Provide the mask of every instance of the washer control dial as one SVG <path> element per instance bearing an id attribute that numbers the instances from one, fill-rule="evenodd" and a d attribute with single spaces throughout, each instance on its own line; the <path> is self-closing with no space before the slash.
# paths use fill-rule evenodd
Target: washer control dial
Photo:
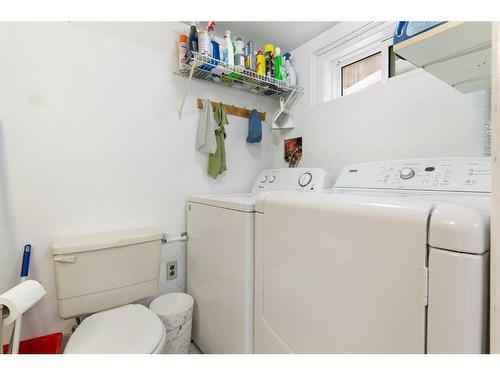
<path id="1" fill-rule="evenodd" d="M 403 179 L 411 179 L 415 174 L 415 170 L 411 168 L 407 167 L 402 169 L 401 168 L 400 174 L 400 178 Z"/>
<path id="2" fill-rule="evenodd" d="M 268 181 L 269 183 L 273 183 L 275 181 L 276 177 L 275 175 L 271 176 L 270 176 Z"/>
<path id="3" fill-rule="evenodd" d="M 265 183 L 267 181 L 267 177 L 265 174 L 261 179 L 261 183 Z"/>
<path id="4" fill-rule="evenodd" d="M 309 172 L 308 172 L 301 174 L 298 180 L 298 184 L 302 187 L 304 187 L 308 185 L 312 180 L 312 174 Z"/>

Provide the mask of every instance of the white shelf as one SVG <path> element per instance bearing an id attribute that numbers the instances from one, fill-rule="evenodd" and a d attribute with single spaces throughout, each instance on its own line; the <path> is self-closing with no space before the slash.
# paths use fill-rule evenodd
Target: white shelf
<path id="1" fill-rule="evenodd" d="M 179 109 L 179 116 L 181 116 L 183 107 L 189 88 L 189 84 L 192 78 L 207 81 L 215 84 L 233 89 L 239 89 L 256 95 L 278 99 L 281 97 L 286 97 L 287 109 L 291 106 L 298 96 L 302 95 L 304 90 L 300 86 L 288 84 L 285 80 L 278 80 L 274 78 L 258 75 L 256 72 L 232 65 L 228 65 L 222 61 L 201 55 L 194 51 L 192 56 L 181 68 L 179 73 L 183 76 L 189 77 L 187 89 Z"/>
<path id="2" fill-rule="evenodd" d="M 231 65 L 226 64 L 219 60 L 203 56 L 196 52 L 193 52 L 193 57 L 188 60 L 183 66 L 181 70 L 181 74 L 188 76 L 192 68 L 194 68 L 193 78 L 204 80 L 228 87 L 235 88 L 256 94 L 275 98 L 295 92 L 303 93 L 303 89 L 295 85 L 289 85 L 286 81 L 259 75 L 256 72 Z"/>
<path id="3" fill-rule="evenodd" d="M 410 62 L 424 69 L 438 78 L 464 93 L 489 88 L 490 84 L 491 60 L 491 22 L 447 22 L 430 30 L 394 45 L 395 53 Z"/>

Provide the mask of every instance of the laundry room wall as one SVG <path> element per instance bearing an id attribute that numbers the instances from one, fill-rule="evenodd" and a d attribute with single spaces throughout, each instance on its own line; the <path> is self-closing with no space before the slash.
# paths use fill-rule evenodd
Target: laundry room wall
<path id="1" fill-rule="evenodd" d="M 463 94 L 420 69 L 392 78 L 386 83 L 321 104 L 312 104 L 312 96 L 317 88 L 313 74 L 314 53 L 353 31 L 360 23 L 342 22 L 292 51 L 293 65 L 297 73 L 299 84 L 305 87 L 305 93 L 291 110 L 295 116 L 296 129 L 289 131 L 280 131 L 275 138 L 279 145 L 276 149 L 275 161 L 277 166 L 284 166 L 282 139 L 302 136 L 304 156 L 299 166 L 321 167 L 330 171 L 335 179 L 344 166 L 354 163 L 393 159 L 429 157 L 483 156 L 483 132 L 485 92 Z"/>
<path id="2" fill-rule="evenodd" d="M 23 244 L 32 243 L 33 251 L 30 276 L 41 282 L 48 294 L 28 312 L 23 323 L 23 338 L 60 330 L 68 333 L 74 321 L 58 319 L 54 278 L 49 246 L 53 239 L 67 235 L 152 226 L 164 232 L 176 234 L 185 231 L 185 200 L 189 194 L 248 191 L 260 170 L 272 167 L 274 146 L 267 130 L 260 144 L 247 144 L 245 140 L 248 127 L 248 119 L 230 116 L 227 137 L 228 171 L 216 180 L 206 175 L 207 156 L 196 151 L 194 146 L 198 112 L 195 103 L 198 96 L 271 113 L 276 110 L 276 103 L 270 100 L 203 82 L 193 81 L 181 120 L 176 113 L 187 81 L 176 75 L 178 34 L 187 32 L 187 26 L 180 23 L 149 23 L 0 23 L 0 293 L 17 284 Z M 172 243 L 162 248 L 161 291 L 183 291 L 185 287 L 185 243 Z M 176 280 L 165 282 L 165 264 L 166 260 L 178 260 L 179 275 Z"/>

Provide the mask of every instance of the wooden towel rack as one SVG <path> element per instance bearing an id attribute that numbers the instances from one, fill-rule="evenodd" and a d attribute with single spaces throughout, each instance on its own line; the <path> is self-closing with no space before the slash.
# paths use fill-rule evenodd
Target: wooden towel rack
<path id="1" fill-rule="evenodd" d="M 246 118 L 250 118 L 251 110 L 247 109 L 248 108 L 236 107 L 238 106 L 224 104 L 226 111 L 227 114 Z M 197 100 L 197 108 L 199 109 L 203 109 L 203 104 L 204 100 L 199 98 Z M 259 116 L 261 120 L 261 121 L 265 121 L 266 112 L 259 112 Z M 219 107 L 219 103 L 211 101 L 212 107 L 214 110 Z"/>

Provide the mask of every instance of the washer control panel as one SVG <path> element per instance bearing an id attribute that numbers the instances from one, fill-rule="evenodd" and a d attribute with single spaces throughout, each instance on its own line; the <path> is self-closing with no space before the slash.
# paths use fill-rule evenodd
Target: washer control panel
<path id="1" fill-rule="evenodd" d="M 477 192 L 491 192 L 491 158 L 444 158 L 442 159 L 422 159 L 400 160 L 352 165 L 344 169 L 335 183 L 334 188 L 367 188 L 415 190 L 450 191 Z"/>
<path id="2" fill-rule="evenodd" d="M 299 191 L 303 192 L 308 191 L 310 192 L 321 191 L 329 187 L 327 185 L 327 175 L 326 171 L 320 168 L 304 168 L 285 168 L 266 170 L 260 173 L 255 182 L 252 189 L 252 193 L 255 193 L 269 191 Z"/>

